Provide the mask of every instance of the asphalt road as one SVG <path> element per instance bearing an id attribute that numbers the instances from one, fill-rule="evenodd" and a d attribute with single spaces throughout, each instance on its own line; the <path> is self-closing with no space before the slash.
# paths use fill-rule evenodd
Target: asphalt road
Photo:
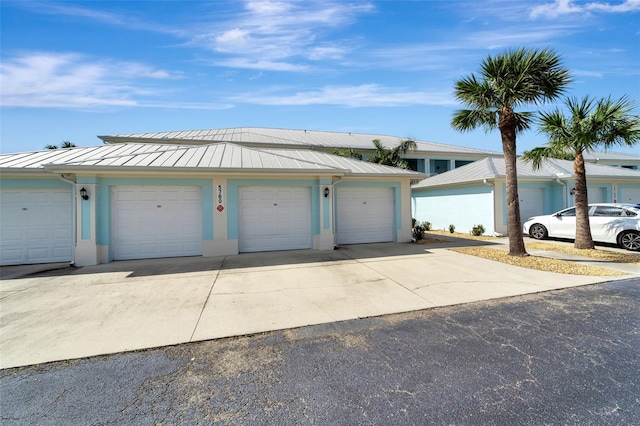
<path id="1" fill-rule="evenodd" d="M 558 424 L 593 425 L 640 424 L 640 280 L 635 279 L 499 300 L 296 329 L 102 357 L 0 371 L 0 423 L 10 425 L 45 424 L 279 424 L 430 424 L 527 425 Z"/>

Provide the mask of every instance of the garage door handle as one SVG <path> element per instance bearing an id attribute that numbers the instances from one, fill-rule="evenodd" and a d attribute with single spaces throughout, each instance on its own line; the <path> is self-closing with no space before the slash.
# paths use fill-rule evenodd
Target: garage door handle
<path id="1" fill-rule="evenodd" d="M 161 205 L 157 205 L 157 208 L 161 208 L 162 206 Z"/>
<path id="2" fill-rule="evenodd" d="M 272 205 L 276 206 L 279 204 L 275 203 Z"/>

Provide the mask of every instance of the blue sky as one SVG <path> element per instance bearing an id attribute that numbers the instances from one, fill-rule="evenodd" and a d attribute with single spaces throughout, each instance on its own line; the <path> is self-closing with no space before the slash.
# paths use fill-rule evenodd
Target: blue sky
<path id="1" fill-rule="evenodd" d="M 252 126 L 384 134 L 455 145 L 502 151 L 499 132 L 476 131 L 462 134 L 449 127 L 452 113 L 460 107 L 452 95 L 454 81 L 477 71 L 482 58 L 515 47 L 551 48 L 558 52 L 574 77 L 568 94 L 575 96 L 618 97 L 625 95 L 640 103 L 640 0 L 612 1 L 368 1 L 160 1 L 69 1 L 51 2 L 1 0 L 1 153 L 29 151 L 70 140 L 80 147 L 101 144 L 97 135 Z M 518 152 L 546 143 L 543 137 L 533 129 L 518 136 Z M 638 154 L 639 147 L 615 150 Z"/>

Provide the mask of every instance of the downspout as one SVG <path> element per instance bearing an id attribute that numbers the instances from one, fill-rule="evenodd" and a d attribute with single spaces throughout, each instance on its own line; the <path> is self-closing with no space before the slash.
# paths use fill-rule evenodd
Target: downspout
<path id="1" fill-rule="evenodd" d="M 494 227 L 493 234 L 494 236 L 499 237 L 504 236 L 496 231 L 497 227 L 496 225 L 495 206 L 495 187 L 494 183 L 489 183 L 487 179 L 485 179 L 487 178 L 483 179 L 483 184 L 489 186 L 492 190 L 493 197 L 492 198 L 492 206 L 491 204 L 492 211 L 493 229 Z"/>
<path id="2" fill-rule="evenodd" d="M 556 182 L 562 186 L 563 188 L 563 205 L 562 207 L 563 209 L 567 207 L 568 203 L 567 185 L 565 181 L 564 183 L 556 174 Z"/>
<path id="3" fill-rule="evenodd" d="M 57 178 L 71 185 L 72 187 L 72 206 L 73 204 L 72 213 L 72 240 L 73 244 L 72 249 L 72 258 L 69 266 L 75 266 L 75 256 L 77 241 L 77 205 L 76 182 L 70 179 L 64 177 L 64 174 L 60 174 Z"/>
<path id="4" fill-rule="evenodd" d="M 331 183 L 332 190 L 331 188 L 332 197 L 331 216 L 332 226 L 332 231 L 334 243 L 334 250 L 338 250 L 338 246 L 336 240 L 336 230 L 335 217 L 336 199 L 335 186 L 342 181 L 342 176 L 335 176 L 338 180 Z"/>

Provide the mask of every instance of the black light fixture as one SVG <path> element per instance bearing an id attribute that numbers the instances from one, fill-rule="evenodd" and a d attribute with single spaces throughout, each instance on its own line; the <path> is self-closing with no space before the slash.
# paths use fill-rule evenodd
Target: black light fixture
<path id="1" fill-rule="evenodd" d="M 324 192 L 324 196 L 326 199 L 329 195 L 330 191 L 328 187 L 325 187 Z"/>
<path id="2" fill-rule="evenodd" d="M 80 191 L 81 198 L 84 200 L 88 200 L 89 198 L 89 196 L 86 189 L 83 186 Z"/>
<path id="3" fill-rule="evenodd" d="M 575 187 L 574 187 L 570 189 L 570 195 L 573 195 L 571 196 L 575 195 Z"/>

